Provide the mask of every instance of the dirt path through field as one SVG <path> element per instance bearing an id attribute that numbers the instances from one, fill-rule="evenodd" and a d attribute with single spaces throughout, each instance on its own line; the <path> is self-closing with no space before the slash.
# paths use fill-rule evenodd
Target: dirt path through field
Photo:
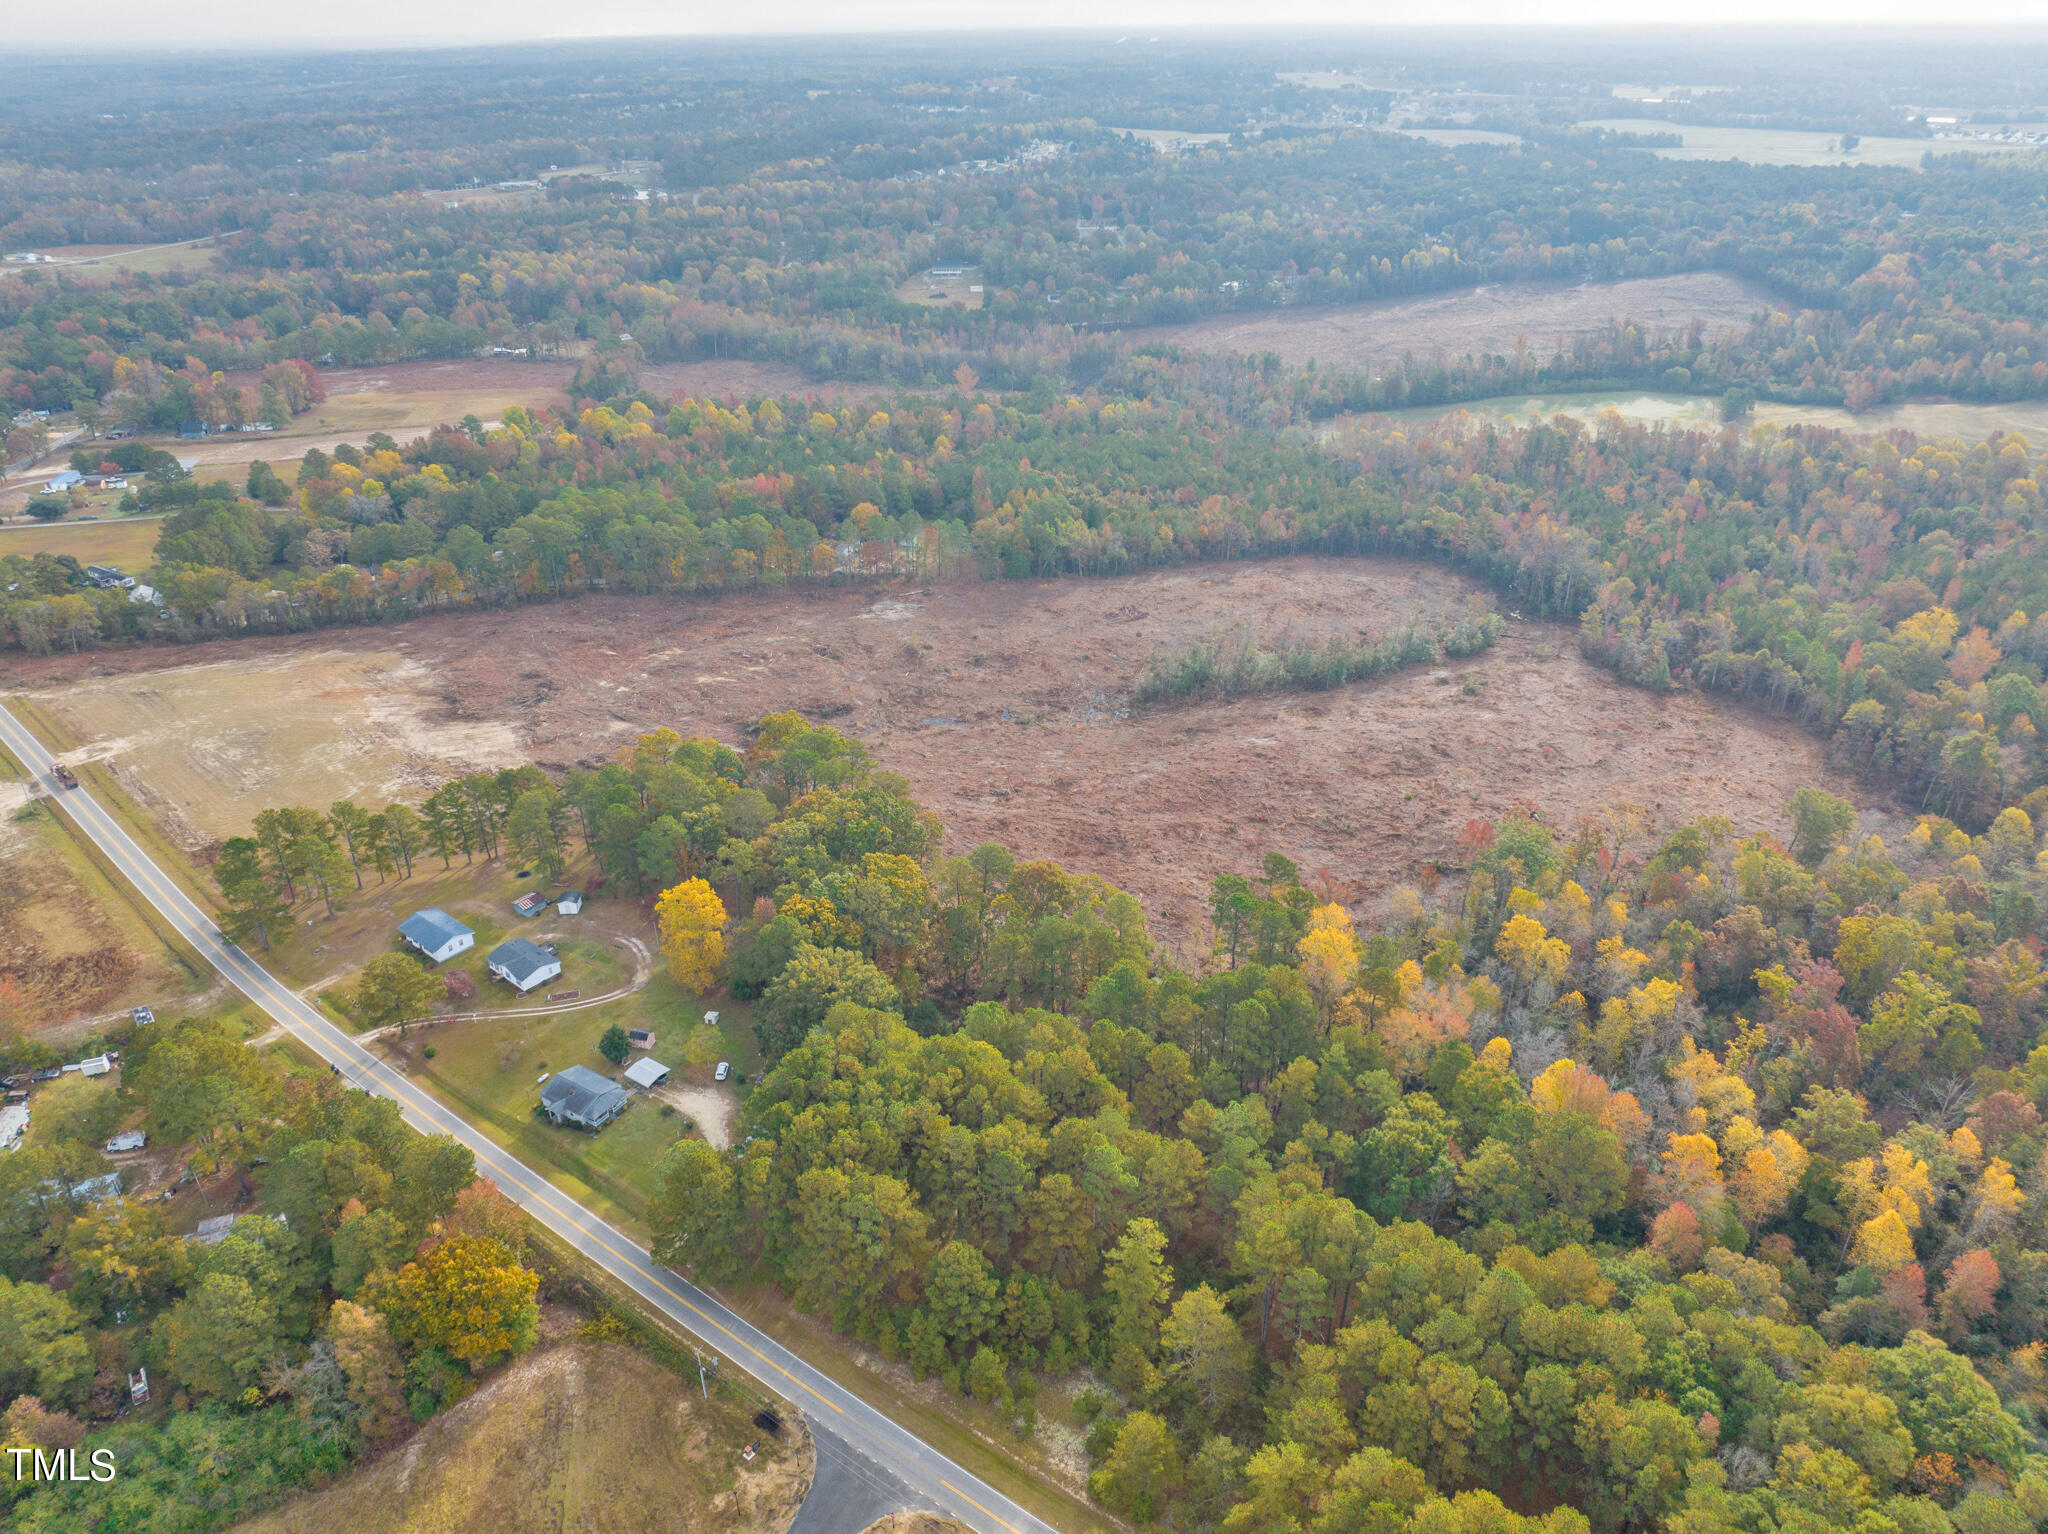
<path id="1" fill-rule="evenodd" d="M 1274 849 L 1362 900 L 1458 863 L 1461 827 L 1528 805 L 1560 828 L 1632 804 L 1658 825 L 1707 814 L 1789 836 L 1782 810 L 1796 786 L 1817 782 L 1877 812 L 1884 806 L 1826 766 L 1820 741 L 1794 726 L 1706 697 L 1631 689 L 1580 657 L 1569 626 L 1521 621 L 1487 654 L 1334 692 L 1273 696 L 1120 717 L 1120 706 L 1156 647 L 1176 648 L 1231 623 L 1249 623 L 1267 640 L 1387 630 L 1414 612 L 1457 613 L 1478 593 L 1472 582 L 1415 561 L 1302 559 L 1187 568 L 1124 578 L 732 595 L 716 599 L 600 598 L 508 613 L 451 615 L 375 630 L 24 661 L 19 684 L 58 715 L 129 735 L 120 699 L 176 712 L 188 688 L 217 695 L 222 667 L 261 669 L 267 711 L 303 684 L 329 693 L 337 775 L 369 709 L 332 688 L 334 672 L 367 655 L 398 659 L 416 703 L 405 732 L 422 757 L 450 756 L 483 731 L 514 737 L 523 755 L 557 767 L 606 760 L 638 732 L 665 724 L 742 746 L 750 720 L 796 707 L 859 738 L 945 822 L 949 852 L 989 839 L 1102 876 L 1140 896 L 1159 934 L 1184 953 L 1203 940 L 1207 886 L 1215 873 L 1252 870 Z M 208 802 L 221 825 L 239 821 L 281 786 L 251 773 L 245 803 L 225 789 Z M 296 743 L 300 774 L 326 759 L 319 726 L 308 716 Z M 294 777 L 290 802 L 325 803 L 340 794 L 332 791 Z M 137 758 L 122 770 L 146 783 L 152 762 Z M 183 750 L 212 755 L 203 735 Z"/>

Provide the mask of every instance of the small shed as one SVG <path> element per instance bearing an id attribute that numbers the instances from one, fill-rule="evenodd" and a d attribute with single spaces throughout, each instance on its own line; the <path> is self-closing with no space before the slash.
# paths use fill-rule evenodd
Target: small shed
<path id="1" fill-rule="evenodd" d="M 412 914 L 399 924 L 398 930 L 404 941 L 418 950 L 431 962 L 438 964 L 474 946 L 473 931 L 439 908 L 426 908 Z"/>
<path id="2" fill-rule="evenodd" d="M 570 1123 L 588 1129 L 598 1129 L 609 1123 L 627 1104 L 627 1093 L 615 1083 L 583 1066 L 570 1066 L 553 1076 L 542 1089 L 540 1101 L 543 1112 L 555 1124 Z"/>
<path id="3" fill-rule="evenodd" d="M 91 1078 L 109 1074 L 113 1069 L 113 1063 L 108 1055 L 102 1054 L 79 1062 L 78 1070 L 84 1077 Z"/>
<path id="4" fill-rule="evenodd" d="M 629 1045 L 636 1049 L 651 1049 L 655 1045 L 656 1035 L 650 1030 L 636 1028 L 628 1030 L 627 1034 Z"/>
<path id="5" fill-rule="evenodd" d="M 138 1128 L 120 1132 L 111 1138 L 105 1145 L 106 1153 L 117 1154 L 138 1151 L 146 1147 L 148 1139 L 146 1132 Z"/>
<path id="6" fill-rule="evenodd" d="M 516 914 L 525 917 L 531 917 L 539 914 L 549 903 L 548 897 L 540 891 L 531 891 L 512 902 L 512 908 Z"/>
<path id="7" fill-rule="evenodd" d="M 651 1090 L 665 1082 L 670 1076 L 670 1069 L 649 1056 L 644 1056 L 632 1064 L 624 1073 L 627 1081 L 644 1090 Z"/>
<path id="8" fill-rule="evenodd" d="M 149 1384 L 146 1367 L 140 1367 L 128 1376 L 128 1386 L 131 1398 L 131 1404 L 139 1405 L 149 1401 Z"/>
<path id="9" fill-rule="evenodd" d="M 562 893 L 556 900 L 556 907 L 561 914 L 572 915 L 580 913 L 584 899 L 583 892 L 573 890 Z"/>
<path id="10" fill-rule="evenodd" d="M 561 974 L 563 968 L 558 958 L 528 939 L 516 938 L 501 944 L 490 952 L 486 961 L 491 972 L 524 993 Z"/>
<path id="11" fill-rule="evenodd" d="M 31 1110 L 24 1102 L 0 1107 L 0 1151 L 12 1151 L 17 1147 L 26 1132 L 31 1120 Z"/>

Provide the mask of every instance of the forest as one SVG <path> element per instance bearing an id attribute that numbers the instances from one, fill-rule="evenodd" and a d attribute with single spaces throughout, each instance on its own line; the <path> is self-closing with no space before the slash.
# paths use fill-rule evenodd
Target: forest
<path id="1" fill-rule="evenodd" d="M 1918 444 L 1809 428 L 1741 433 L 1557 421 L 1508 430 L 1463 420 L 1362 424 L 1328 447 L 1242 426 L 1167 400 L 1080 396 L 991 401 L 964 374 L 950 396 L 899 399 L 894 409 L 679 400 L 659 415 L 645 398 L 620 394 L 553 412 L 512 408 L 501 427 L 449 427 L 402 446 L 386 438 L 306 455 L 294 488 L 260 462 L 242 485 L 192 480 L 172 461 L 149 469 L 135 499 L 166 514 L 150 579 L 161 604 L 137 603 L 49 556 L 0 556 L 6 641 L 38 654 L 134 639 L 262 635 L 610 591 L 689 593 L 824 582 L 1097 574 L 1284 553 L 1413 554 L 1468 570 L 1535 614 L 1579 621 L 1584 652 L 1639 686 L 1723 691 L 1825 733 L 1844 764 L 1976 832 L 2048 778 L 2039 748 L 2048 629 L 2039 461 L 2022 439 Z"/>
<path id="2" fill-rule="evenodd" d="M 1137 1524 L 1227 1530 L 1787 1530 L 2024 1531 L 2048 1514 L 2048 1236 L 2043 1236 L 2048 997 L 2034 942 L 2048 885 L 2044 789 L 1974 836 L 1934 815 L 1893 844 L 1859 833 L 1849 805 L 1810 788 L 1791 803 L 1792 843 L 1711 820 L 1656 834 L 1625 816 L 1558 829 L 1524 818 L 1468 824 L 1464 883 L 1396 891 L 1376 921 L 1329 898 L 1282 856 L 1213 883 L 1214 952 L 1196 973 L 1160 961 L 1137 903 L 1107 883 L 989 845 L 944 857 L 937 823 L 851 739 L 795 715 L 774 715 L 743 752 L 658 730 L 597 771 L 461 779 L 427 799 L 433 853 L 546 860 L 580 844 L 619 890 L 652 899 L 666 959 L 684 985 L 754 998 L 766 1074 L 747 1098 L 737 1147 L 677 1141 L 650 1216 L 659 1256 L 711 1282 L 765 1277 L 837 1328 L 1032 1431 L 1043 1387 L 1085 1368 L 1095 1497 Z M 222 858 L 222 891 L 245 923 L 317 898 L 303 871 L 344 845 L 336 817 L 277 809 Z"/>

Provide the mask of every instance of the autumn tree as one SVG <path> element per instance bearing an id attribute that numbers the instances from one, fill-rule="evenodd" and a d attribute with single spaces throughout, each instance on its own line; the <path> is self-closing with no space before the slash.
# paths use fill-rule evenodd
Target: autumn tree
<path id="1" fill-rule="evenodd" d="M 535 1300 L 539 1276 L 522 1266 L 500 1243 L 487 1237 L 458 1234 L 445 1239 L 395 1273 L 375 1274 L 362 1290 L 362 1303 L 386 1316 L 394 1338 L 406 1349 L 439 1348 L 476 1370 L 505 1355 L 525 1351 L 537 1337 L 538 1309 Z"/>
<path id="2" fill-rule="evenodd" d="M 656 919 L 663 951 L 677 984 L 698 995 L 709 994 L 716 985 L 726 955 L 725 928 L 729 918 L 725 907 L 706 880 L 694 877 L 663 892 L 656 905 Z"/>

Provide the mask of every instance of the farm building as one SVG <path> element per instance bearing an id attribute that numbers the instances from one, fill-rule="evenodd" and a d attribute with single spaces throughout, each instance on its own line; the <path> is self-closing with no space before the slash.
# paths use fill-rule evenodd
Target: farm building
<path id="1" fill-rule="evenodd" d="M 428 908 L 414 913 L 399 924 L 398 931 L 403 939 L 437 964 L 471 948 L 474 943 L 473 931 L 438 908 Z"/>
<path id="2" fill-rule="evenodd" d="M 531 941 L 516 937 L 501 944 L 490 952 L 486 961 L 491 972 L 524 993 L 561 974 L 562 968 L 559 959 Z"/>
<path id="3" fill-rule="evenodd" d="M 570 1066 L 551 1078 L 540 1093 L 541 1108 L 555 1124 L 570 1123 L 589 1129 L 601 1128 L 612 1120 L 627 1104 L 627 1094 L 617 1084 L 582 1066 Z"/>
<path id="4" fill-rule="evenodd" d="M 656 1061 L 650 1056 L 643 1056 L 625 1071 L 625 1080 L 644 1090 L 651 1090 L 666 1081 L 670 1075 L 670 1069 Z"/>
<path id="5" fill-rule="evenodd" d="M 636 1028 L 628 1030 L 628 1040 L 631 1047 L 644 1050 L 654 1047 L 656 1040 L 656 1035 L 650 1030 Z"/>
<path id="6" fill-rule="evenodd" d="M 573 890 L 562 893 L 556 900 L 557 909 L 561 914 L 570 915 L 579 914 L 583 903 L 584 897 L 582 892 Z"/>
<path id="7" fill-rule="evenodd" d="M 147 1133 L 140 1129 L 131 1129 L 118 1133 L 106 1142 L 105 1149 L 108 1154 L 117 1154 L 141 1150 L 147 1146 Z"/>
<path id="8" fill-rule="evenodd" d="M 546 908 L 549 903 L 547 896 L 539 891 L 531 891 L 512 902 L 512 908 L 517 915 L 528 917 L 534 916 Z"/>

